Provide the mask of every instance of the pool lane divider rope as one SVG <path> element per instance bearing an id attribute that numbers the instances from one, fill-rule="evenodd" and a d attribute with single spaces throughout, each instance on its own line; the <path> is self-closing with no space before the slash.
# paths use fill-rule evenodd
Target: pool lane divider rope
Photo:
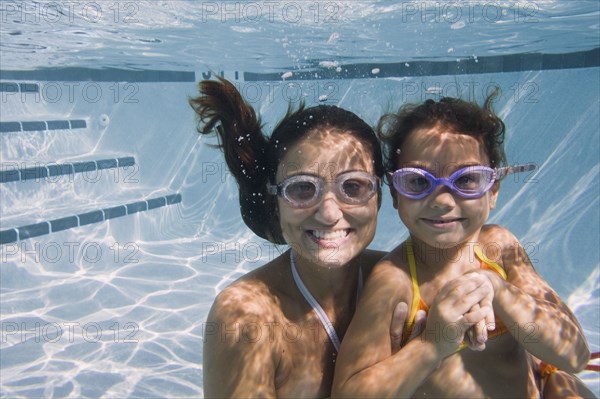
<path id="1" fill-rule="evenodd" d="M 32 132 L 42 132 L 54 130 L 66 130 L 83 129 L 87 128 L 87 123 L 85 119 L 72 119 L 68 120 L 58 120 L 36 121 L 0 121 L 0 133 L 9 133 Z"/>
<path id="2" fill-rule="evenodd" d="M 179 203 L 183 200 L 180 193 L 170 195 L 158 197 L 117 206 L 65 217 L 33 224 L 0 231 L 0 244 L 8 244 L 27 239 L 73 228 L 101 222 L 111 219 L 124 216 Z"/>
<path id="3" fill-rule="evenodd" d="M 88 161 L 65 163 L 56 163 L 45 165 L 38 165 L 31 167 L 8 169 L 11 163 L 3 163 L 0 172 L 0 183 L 5 183 L 17 181 L 36 180 L 64 175 L 70 175 L 78 173 L 87 173 L 107 169 L 122 168 L 135 166 L 135 159 L 132 155 L 127 157 L 113 158 L 92 161 Z"/>

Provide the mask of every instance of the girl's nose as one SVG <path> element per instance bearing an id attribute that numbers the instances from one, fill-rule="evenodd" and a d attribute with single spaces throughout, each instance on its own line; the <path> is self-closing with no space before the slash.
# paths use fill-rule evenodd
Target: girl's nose
<path id="1" fill-rule="evenodd" d="M 453 194 L 450 188 L 443 185 L 436 188 L 430 195 L 430 204 L 432 208 L 439 209 L 451 209 L 456 206 L 456 202 Z"/>

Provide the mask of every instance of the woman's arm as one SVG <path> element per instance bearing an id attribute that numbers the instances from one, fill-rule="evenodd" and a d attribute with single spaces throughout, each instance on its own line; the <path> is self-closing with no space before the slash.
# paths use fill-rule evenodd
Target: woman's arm
<path id="1" fill-rule="evenodd" d="M 508 277 L 506 282 L 493 273 L 487 272 L 495 291 L 493 304 L 495 313 L 499 316 L 518 342 L 533 355 L 565 371 L 573 373 L 581 371 L 589 361 L 590 352 L 581 327 L 573 314 L 556 293 L 534 269 L 525 251 L 513 234 L 506 229 L 499 226 L 488 226 L 482 237 L 487 242 L 482 242 L 484 248 L 500 249 L 502 262 Z M 494 259 L 494 254 L 491 254 L 490 258 Z"/>
<path id="2" fill-rule="evenodd" d="M 205 326 L 203 359 L 204 393 L 206 398 L 275 398 L 275 372 L 277 361 L 274 357 L 274 353 L 278 353 L 274 348 L 278 343 L 269 338 L 279 334 L 270 334 L 262 330 L 269 325 L 268 315 L 257 304 L 259 298 L 249 298 L 244 288 L 234 286 L 227 288 L 218 295 L 211 309 Z"/>

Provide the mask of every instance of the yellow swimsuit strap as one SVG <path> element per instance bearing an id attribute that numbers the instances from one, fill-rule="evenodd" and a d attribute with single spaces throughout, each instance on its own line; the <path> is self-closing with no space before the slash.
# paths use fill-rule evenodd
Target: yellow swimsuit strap
<path id="1" fill-rule="evenodd" d="M 419 286 L 417 278 L 416 264 L 413 250 L 412 239 L 409 237 L 406 242 L 406 247 L 412 283 L 413 291 L 413 296 L 411 312 L 409 318 L 408 317 L 409 322 L 413 323 L 415 319 L 419 306 L 420 300 L 421 299 L 420 294 Z"/>
<path id="2" fill-rule="evenodd" d="M 408 319 L 409 323 L 413 323 L 415 319 L 416 313 L 418 310 L 421 299 L 419 285 L 417 277 L 417 272 L 413 246 L 411 236 L 406 241 L 406 248 L 413 291 L 413 295 L 411 311 Z M 497 273 L 505 280 L 507 280 L 507 275 L 504 269 L 497 263 L 488 258 L 481 250 L 477 243 L 474 248 L 475 254 L 479 261 L 484 263 L 491 269 Z"/>

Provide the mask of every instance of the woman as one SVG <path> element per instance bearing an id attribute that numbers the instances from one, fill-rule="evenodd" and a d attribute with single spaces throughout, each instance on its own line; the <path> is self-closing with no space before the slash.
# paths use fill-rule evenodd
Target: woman
<path id="1" fill-rule="evenodd" d="M 199 133 L 209 134 L 216 129 L 229 168 L 239 184 L 241 214 L 246 224 L 259 236 L 277 244 L 287 243 L 291 249 L 265 265 L 247 274 L 222 291 L 215 300 L 207 320 L 204 345 L 204 388 L 206 397 L 326 397 L 330 394 L 337 348 L 353 315 L 362 283 L 383 253 L 365 249 L 374 237 L 381 196 L 380 183 L 383 176 L 382 156 L 378 140 L 371 127 L 354 114 L 336 107 L 323 105 L 287 113 L 268 138 L 262 133 L 260 123 L 253 109 L 245 103 L 232 83 L 221 80 L 200 82 L 200 96 L 190 101 L 200 122 Z"/>

